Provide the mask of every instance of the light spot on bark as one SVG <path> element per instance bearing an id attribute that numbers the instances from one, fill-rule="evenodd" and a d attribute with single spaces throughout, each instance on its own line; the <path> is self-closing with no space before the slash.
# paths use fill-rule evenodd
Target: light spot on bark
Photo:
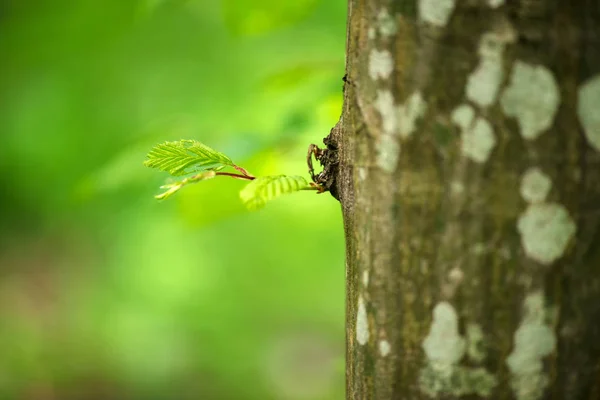
<path id="1" fill-rule="evenodd" d="M 491 126 L 488 121 L 483 118 L 479 117 L 475 121 L 471 126 L 462 131 L 461 140 L 461 148 L 463 155 L 478 163 L 483 163 L 487 161 L 492 151 L 496 144 L 496 139 Z"/>
<path id="2" fill-rule="evenodd" d="M 410 95 L 404 103 L 396 107 L 394 104 L 394 98 L 389 90 L 384 89 L 377 92 L 377 96 L 375 100 L 375 107 L 381 115 L 382 119 L 382 127 L 384 132 L 391 135 L 399 134 L 403 139 L 408 137 L 416 130 L 416 121 L 425 114 L 427 106 L 419 90 Z"/>
<path id="3" fill-rule="evenodd" d="M 487 248 L 485 244 L 480 242 L 475 244 L 474 244 L 471 249 L 472 253 L 476 255 L 480 255 L 484 254 L 487 250 Z"/>
<path id="4" fill-rule="evenodd" d="M 391 346 L 387 340 L 380 340 L 379 343 L 379 351 L 382 357 L 386 357 L 391 351 Z"/>
<path id="5" fill-rule="evenodd" d="M 423 259 L 421 259 L 419 265 L 420 263 L 420 269 L 422 274 L 427 274 L 429 270 L 429 266 L 427 261 Z"/>
<path id="6" fill-rule="evenodd" d="M 379 167 L 385 171 L 391 173 L 395 171 L 399 156 L 400 150 L 400 145 L 395 136 L 397 129 L 397 115 L 393 97 L 389 90 L 379 90 L 375 102 L 375 107 L 381 115 L 383 132 L 376 142 L 376 162 Z"/>
<path id="7" fill-rule="evenodd" d="M 529 168 L 525 173 L 521 181 L 520 193 L 524 200 L 530 203 L 539 203 L 545 201 L 552 187 L 552 183 L 549 177 L 542 172 L 540 168 L 535 167 L 533 168 Z"/>
<path id="8" fill-rule="evenodd" d="M 454 9 L 455 5 L 455 0 L 419 0 L 418 5 L 418 12 L 420 20 L 438 27 L 442 27 L 447 24 Z"/>
<path id="9" fill-rule="evenodd" d="M 366 270 L 364 270 L 362 276 L 362 281 L 365 288 L 368 286 L 369 280 L 369 272 Z"/>
<path id="10" fill-rule="evenodd" d="M 488 0 L 488 5 L 493 8 L 497 8 L 505 4 L 505 0 Z"/>
<path id="11" fill-rule="evenodd" d="M 365 305 L 362 296 L 359 296 L 358 301 L 357 313 L 356 320 L 356 337 L 357 341 L 360 345 L 364 345 L 368 342 L 369 338 L 369 334 L 368 319 Z"/>
<path id="12" fill-rule="evenodd" d="M 465 350 L 465 341 L 460 335 L 458 329 L 458 317 L 456 311 L 450 303 L 443 301 L 436 305 L 433 311 L 433 319 L 428 336 L 425 339 L 422 346 L 429 361 L 435 363 L 439 363 L 441 367 L 448 369 L 452 369 L 453 364 L 456 364 L 463 357 Z"/>
<path id="13" fill-rule="evenodd" d="M 424 115 L 426 111 L 426 104 L 424 101 L 420 91 L 416 91 L 409 97 L 403 105 L 399 105 L 397 110 L 398 114 L 399 133 L 402 138 L 407 138 L 416 130 L 416 120 Z"/>
<path id="14" fill-rule="evenodd" d="M 461 366 L 459 363 L 466 353 L 467 344 L 464 338 L 460 336 L 458 328 L 458 315 L 450 303 L 443 301 L 435 306 L 433 313 L 433 321 L 428 335 L 423 342 L 423 347 L 426 357 L 426 366 L 420 371 L 419 383 L 421 390 L 430 397 L 436 397 L 440 394 L 446 394 L 456 396 L 475 394 L 485 397 L 489 396 L 497 381 L 495 377 L 483 368 L 477 368 Z"/>
<path id="15" fill-rule="evenodd" d="M 464 278 L 464 273 L 459 267 L 454 267 L 448 274 L 448 280 L 442 284 L 441 289 L 442 294 L 443 298 L 447 299 L 451 299 L 462 282 Z"/>
<path id="16" fill-rule="evenodd" d="M 505 260 L 510 260 L 512 257 L 512 252 L 510 246 L 506 245 L 504 245 L 499 249 L 498 254 Z"/>
<path id="17" fill-rule="evenodd" d="M 497 383 L 497 378 L 482 367 L 472 367 L 456 366 L 449 376 L 441 375 L 439 371 L 433 365 L 429 364 L 422 369 L 419 378 L 419 384 L 422 391 L 429 397 L 436 398 L 441 394 L 457 397 L 474 394 L 481 397 L 489 397 Z"/>
<path id="18" fill-rule="evenodd" d="M 600 113 L 598 112 L 600 103 L 600 75 L 597 76 L 589 80 L 580 87 L 578 95 L 578 106 L 577 110 L 579 118 L 583 127 L 584 132 L 590 144 L 598 151 L 600 151 Z"/>
<path id="19" fill-rule="evenodd" d="M 380 168 L 389 173 L 393 173 L 395 170 L 398 162 L 400 151 L 400 145 L 395 137 L 389 134 L 383 133 L 376 143 L 376 163 Z"/>
<path id="20" fill-rule="evenodd" d="M 359 167 L 358 170 L 358 176 L 360 181 L 365 181 L 367 177 L 367 171 L 365 167 Z"/>
<path id="21" fill-rule="evenodd" d="M 396 130 L 397 126 L 397 116 L 395 111 L 394 100 L 392 93 L 388 90 L 380 90 L 377 92 L 377 96 L 374 103 L 375 107 L 380 114 L 382 119 L 382 127 L 384 132 L 389 134 L 393 134 Z"/>
<path id="22" fill-rule="evenodd" d="M 470 105 L 466 104 L 461 104 L 452 112 L 451 119 L 454 123 L 463 129 L 467 129 L 471 124 L 475 115 L 474 109 Z"/>
<path id="23" fill-rule="evenodd" d="M 368 38 L 368 39 L 372 40 L 375 39 L 376 35 L 376 31 L 374 27 L 370 27 L 367 32 Z"/>
<path id="24" fill-rule="evenodd" d="M 461 283 L 464 278 L 464 273 L 460 268 L 456 267 L 455 267 L 449 272 L 448 276 L 449 280 L 456 283 Z"/>
<path id="25" fill-rule="evenodd" d="M 388 12 L 386 8 L 382 8 L 380 12 L 377 17 L 377 23 L 379 27 L 380 32 L 383 37 L 388 37 L 394 35 L 397 31 L 396 21 L 394 19 Z"/>
<path id="26" fill-rule="evenodd" d="M 484 337 L 483 332 L 481 328 L 478 324 L 474 323 L 469 323 L 466 330 L 468 346 L 467 347 L 467 355 L 473 362 L 480 363 L 485 359 L 486 355 L 484 345 Z"/>
<path id="27" fill-rule="evenodd" d="M 455 196 L 461 195 L 465 192 L 465 187 L 463 183 L 459 181 L 452 181 L 450 185 L 450 190 L 452 195 Z"/>
<path id="28" fill-rule="evenodd" d="M 543 370 L 543 358 L 549 355 L 556 349 L 556 337 L 551 327 L 546 324 L 547 313 L 544 304 L 543 294 L 539 291 L 528 295 L 525 300 L 524 309 L 524 315 L 518 328 L 514 335 L 514 341 L 513 350 L 505 361 L 511 373 L 511 386 L 518 400 L 536 400 L 542 398 L 544 391 L 550 381 Z"/>
<path id="29" fill-rule="evenodd" d="M 402 137 L 406 137 L 414 132 L 416 120 L 424 114 L 426 106 L 419 91 L 412 94 L 407 100 L 405 104 L 397 107 L 394 104 L 394 98 L 389 90 L 384 89 L 377 92 L 377 96 L 374 103 L 375 108 L 381 115 L 383 132 L 376 142 L 377 161 L 377 165 L 387 172 L 394 172 L 398 161 L 400 150 L 400 144 L 397 138 L 398 133 Z"/>
<path id="30" fill-rule="evenodd" d="M 475 113 L 472 107 L 466 104 L 460 104 L 452 113 L 451 120 L 461 128 L 461 148 L 463 155 L 478 163 L 484 163 L 489 157 L 496 144 L 496 139 L 491 126 L 488 121 L 481 117 L 474 120 Z"/>
<path id="31" fill-rule="evenodd" d="M 369 62 L 368 66 L 371 79 L 376 80 L 380 78 L 384 79 L 388 79 L 393 69 L 393 63 L 392 56 L 390 52 L 386 50 L 382 50 L 372 49 L 369 55 Z"/>
<path id="32" fill-rule="evenodd" d="M 528 140 L 533 140 L 537 138 L 552 125 L 560 101 L 558 87 L 552 74 L 546 67 L 531 65 L 521 61 L 516 61 L 513 68 L 509 85 L 502 95 L 501 104 L 506 115 L 516 118 L 520 128 L 521 135 Z"/>
<path id="33" fill-rule="evenodd" d="M 467 80 L 466 91 L 466 97 L 481 107 L 487 107 L 493 104 L 497 97 L 500 85 L 503 79 L 503 54 L 505 43 L 502 37 L 492 32 L 489 32 L 482 35 L 479 45 L 479 50 L 480 62 L 476 69 L 469 76 Z"/>
<path id="34" fill-rule="evenodd" d="M 576 226 L 565 207 L 556 203 L 535 203 L 530 205 L 519 217 L 517 224 L 517 228 L 521 236 L 521 243 L 528 257 L 544 265 L 549 265 L 561 257 L 564 253 L 569 242 L 576 232 Z"/>

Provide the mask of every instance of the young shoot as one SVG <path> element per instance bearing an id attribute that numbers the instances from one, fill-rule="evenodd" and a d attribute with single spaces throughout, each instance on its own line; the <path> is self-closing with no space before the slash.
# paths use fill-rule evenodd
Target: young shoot
<path id="1" fill-rule="evenodd" d="M 240 198 L 249 210 L 254 210 L 261 208 L 269 201 L 282 195 L 302 190 L 316 190 L 318 194 L 324 191 L 322 185 L 312 182 L 308 182 L 303 176 L 293 176 L 281 175 L 257 177 L 251 174 L 247 170 L 236 164 L 226 155 L 194 140 L 180 140 L 156 145 L 148 154 L 144 163 L 145 166 L 166 172 L 175 177 L 184 177 L 180 180 L 160 187 L 166 191 L 154 197 L 160 200 L 166 199 L 187 185 L 218 177 L 223 177 L 244 180 L 250 182 L 240 191 Z"/>

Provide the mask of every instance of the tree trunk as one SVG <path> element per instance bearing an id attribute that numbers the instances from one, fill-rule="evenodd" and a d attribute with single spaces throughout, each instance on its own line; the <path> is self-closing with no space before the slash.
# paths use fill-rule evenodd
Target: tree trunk
<path id="1" fill-rule="evenodd" d="M 487 398 L 528 400 L 547 399 L 600 399 L 600 123 L 600 1 L 594 0 L 350 0 L 349 8 L 345 99 L 342 117 L 325 142 L 337 155 L 338 166 L 332 192 L 342 203 L 347 245 L 347 399 Z"/>

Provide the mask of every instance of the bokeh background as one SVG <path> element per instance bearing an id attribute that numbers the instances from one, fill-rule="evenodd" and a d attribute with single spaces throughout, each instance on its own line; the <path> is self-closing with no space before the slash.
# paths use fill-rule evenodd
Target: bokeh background
<path id="1" fill-rule="evenodd" d="M 153 199 L 167 175 L 141 166 L 146 152 L 156 143 L 184 138 L 197 139 L 225 153 L 256 175 L 286 173 L 308 176 L 305 159 L 308 144 L 320 143 L 340 116 L 344 59 L 346 0 L 137 0 L 4 0 L 0 2 L 0 399 L 40 400 L 101 399 L 313 399 L 343 399 L 344 388 L 344 265 L 343 230 L 339 205 L 330 195 L 302 192 L 276 199 L 260 212 L 247 213 L 237 195 L 244 182 L 219 178 L 189 187 L 162 203 Z"/>

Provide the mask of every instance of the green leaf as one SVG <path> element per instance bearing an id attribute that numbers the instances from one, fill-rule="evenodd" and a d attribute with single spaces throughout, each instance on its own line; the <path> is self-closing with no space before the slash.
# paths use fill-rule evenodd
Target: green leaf
<path id="1" fill-rule="evenodd" d="M 304 177 L 298 176 L 276 175 L 278 176 L 272 176 L 258 177 L 246 186 L 240 193 L 241 199 L 248 209 L 255 210 L 262 207 L 269 201 L 281 195 L 290 193 L 309 188 L 310 186 Z"/>
<path id="2" fill-rule="evenodd" d="M 181 140 L 176 142 L 166 142 L 155 146 L 148 154 L 144 165 L 151 168 L 155 168 L 169 173 L 174 176 L 179 176 L 188 174 L 193 172 L 222 169 L 226 166 L 236 167 L 232 160 L 224 154 L 217 151 L 195 140 Z"/>
<path id="3" fill-rule="evenodd" d="M 216 175 L 216 171 L 207 171 L 195 175 L 185 179 L 165 185 L 161 186 L 161 189 L 169 189 L 161 194 L 155 196 L 155 198 L 159 200 L 163 200 L 169 197 L 178 191 L 183 187 L 188 184 L 210 179 L 214 178 Z"/>

